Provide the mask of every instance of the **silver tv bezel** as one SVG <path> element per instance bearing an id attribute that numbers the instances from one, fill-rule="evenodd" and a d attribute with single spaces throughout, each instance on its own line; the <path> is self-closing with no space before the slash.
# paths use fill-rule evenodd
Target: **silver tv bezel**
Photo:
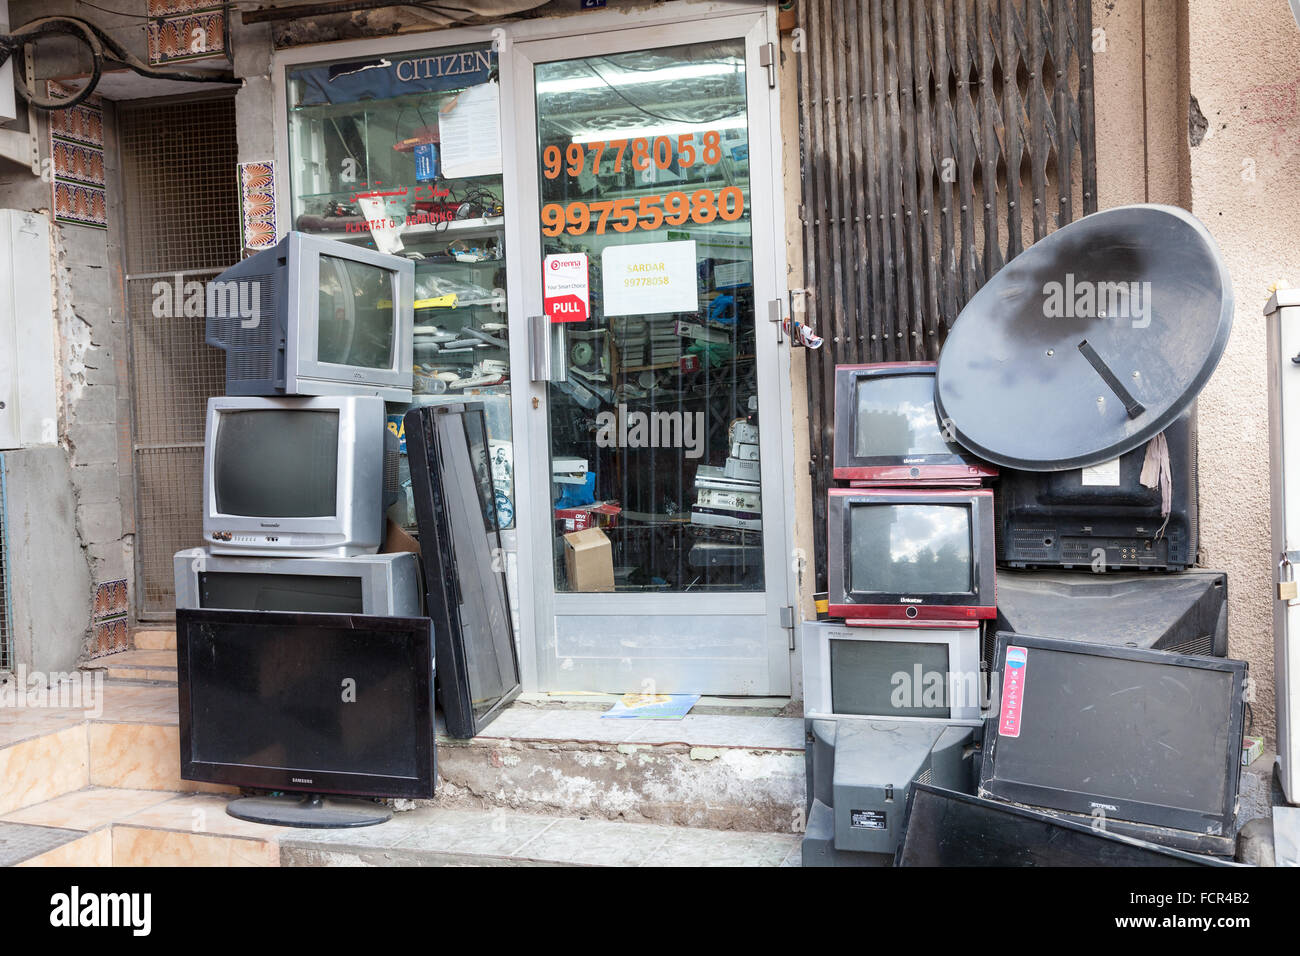
<path id="1" fill-rule="evenodd" d="M 983 687 L 980 666 L 980 643 L 982 629 L 977 622 L 925 622 L 924 626 L 898 625 L 851 627 L 830 622 L 804 622 L 802 655 L 804 687 L 804 718 L 830 719 L 883 720 L 978 727 L 983 725 L 979 695 Z M 958 706 L 951 706 L 949 717 L 924 717 L 902 716 L 887 713 L 866 715 L 838 713 L 833 709 L 830 661 L 830 640 L 927 644 L 943 643 L 948 646 L 949 668 L 949 701 L 955 700 L 956 681 L 964 681 L 968 687 L 972 682 L 969 675 L 973 674 L 978 700 Z"/>
<path id="2" fill-rule="evenodd" d="M 414 264 L 411 260 L 355 246 L 349 243 L 291 231 L 288 236 L 286 307 L 286 356 L 284 391 L 286 395 L 337 395 L 342 394 L 376 396 L 390 402 L 409 403 L 413 395 Z M 323 254 L 388 270 L 393 275 L 392 301 L 397 304 L 393 363 L 387 370 L 324 362 L 317 358 L 319 342 L 319 316 L 320 258 Z"/>
<path id="3" fill-rule="evenodd" d="M 371 396 L 272 397 L 228 396 L 208 400 L 203 463 L 204 541 L 210 551 L 224 554 L 311 557 L 344 557 L 377 552 L 384 537 L 383 478 L 386 421 L 384 400 Z M 335 515 L 307 518 L 234 516 L 217 512 L 213 475 L 215 442 L 223 413 L 271 410 L 337 411 L 339 419 Z M 234 540 L 223 540 L 228 532 Z"/>
<path id="4" fill-rule="evenodd" d="M 219 610 L 255 610 L 250 608 L 204 608 L 200 599 L 199 574 L 207 572 L 238 574 L 310 576 L 317 577 L 359 577 L 361 582 L 362 614 L 392 617 L 423 617 L 418 559 L 415 554 L 404 552 L 359 555 L 345 558 L 304 558 L 269 556 L 240 556 L 209 553 L 205 548 L 190 548 L 174 554 L 176 608 Z"/>

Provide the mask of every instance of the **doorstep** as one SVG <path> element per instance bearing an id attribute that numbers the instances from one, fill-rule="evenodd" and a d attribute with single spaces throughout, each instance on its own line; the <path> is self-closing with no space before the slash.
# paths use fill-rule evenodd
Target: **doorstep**
<path id="1" fill-rule="evenodd" d="M 638 823 L 790 834 L 801 822 L 805 788 L 802 718 L 692 713 L 680 720 L 651 720 L 601 717 L 604 710 L 531 698 L 514 701 L 475 739 L 457 740 L 438 735 L 439 795 L 425 806 L 485 810 L 495 808 Z"/>

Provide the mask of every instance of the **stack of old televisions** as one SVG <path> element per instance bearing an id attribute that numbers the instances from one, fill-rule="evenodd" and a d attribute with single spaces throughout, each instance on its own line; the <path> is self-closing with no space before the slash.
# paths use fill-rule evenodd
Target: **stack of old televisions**
<path id="1" fill-rule="evenodd" d="M 834 486 L 829 492 L 827 547 L 828 620 L 805 623 L 803 635 L 808 813 L 804 865 L 889 865 L 894 862 L 1053 862 L 1052 842 L 1079 825 L 1101 832 L 1101 860 L 1107 839 L 1135 841 L 1156 860 L 1173 851 L 1231 854 L 1242 720 L 1243 663 L 1223 660 L 1226 649 L 1226 575 L 1187 569 L 1196 557 L 1194 410 L 1167 428 L 1168 469 L 1163 490 L 1141 484 L 1145 446 L 1096 469 L 1035 473 L 992 468 L 952 441 L 934 409 L 932 363 L 843 366 L 836 370 Z M 1006 834 L 1051 831 L 1042 846 L 998 845 L 993 831 L 901 849 L 913 792 L 932 786 L 927 812 L 958 794 L 982 807 L 967 818 L 1006 820 Z M 968 856 L 943 855 L 960 844 Z"/>
<path id="2" fill-rule="evenodd" d="M 396 499 L 400 436 L 389 428 L 386 401 L 406 406 L 412 401 L 413 267 L 411 260 L 292 232 L 281 243 L 226 270 L 207 289 L 207 340 L 226 351 L 226 395 L 208 401 L 203 466 L 203 546 L 175 555 L 181 777 L 301 796 L 297 803 L 276 797 L 250 797 L 229 804 L 229 814 L 258 822 L 317 827 L 366 825 L 392 815 L 377 804 L 325 801 L 321 793 L 381 798 L 433 796 L 436 772 L 434 733 L 435 655 L 438 696 L 450 733 L 470 737 L 520 690 L 508 604 L 494 545 L 499 548 L 483 406 L 466 402 L 414 409 L 404 418 L 428 593 L 427 617 L 416 543 L 386 527 L 386 510 Z"/>
<path id="3" fill-rule="evenodd" d="M 981 670 L 981 624 L 995 616 L 993 492 L 982 485 L 998 472 L 948 440 L 933 406 L 935 363 L 894 363 L 837 367 L 835 387 L 834 477 L 837 486 L 829 489 L 827 542 L 828 620 L 804 624 L 803 652 L 809 807 L 804 865 L 888 865 L 903 833 L 905 797 L 910 780 L 923 779 L 953 789 L 970 790 L 973 773 L 971 755 L 980 733 L 987 678 Z"/>

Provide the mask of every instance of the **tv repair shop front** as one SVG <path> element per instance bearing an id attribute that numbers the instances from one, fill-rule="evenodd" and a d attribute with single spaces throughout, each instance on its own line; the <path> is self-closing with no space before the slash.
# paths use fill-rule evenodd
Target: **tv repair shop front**
<path id="1" fill-rule="evenodd" d="M 789 346 L 778 320 L 786 292 L 775 51 L 775 5 L 675 2 L 651 6 L 610 3 L 609 8 L 485 26 L 277 49 L 273 54 L 276 221 L 266 243 L 295 229 L 413 258 L 415 265 L 415 403 L 482 401 L 486 406 L 497 500 L 526 690 L 784 695 L 791 692 L 793 468 Z M 415 516 L 399 502 L 394 516 L 411 526 Z"/>

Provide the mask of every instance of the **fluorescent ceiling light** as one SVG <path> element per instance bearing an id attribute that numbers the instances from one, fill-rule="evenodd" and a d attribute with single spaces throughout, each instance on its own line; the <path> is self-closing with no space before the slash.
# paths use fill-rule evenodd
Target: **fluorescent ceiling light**
<path id="1" fill-rule="evenodd" d="M 661 69 L 630 71 L 611 73 L 601 72 L 599 77 L 594 75 L 543 81 L 537 84 L 536 91 L 541 94 L 602 90 L 608 86 L 621 87 L 734 74 L 743 76 L 743 71 L 733 64 L 708 63 L 666 67 Z"/>
<path id="2" fill-rule="evenodd" d="M 585 130 L 572 135 L 571 141 L 575 143 L 587 143 L 597 141 L 608 142 L 621 139 L 650 138 L 661 136 L 677 136 L 690 133 L 698 133 L 712 130 L 747 129 L 747 117 L 742 115 L 704 123 L 664 123 L 651 126 L 604 130 Z"/>

